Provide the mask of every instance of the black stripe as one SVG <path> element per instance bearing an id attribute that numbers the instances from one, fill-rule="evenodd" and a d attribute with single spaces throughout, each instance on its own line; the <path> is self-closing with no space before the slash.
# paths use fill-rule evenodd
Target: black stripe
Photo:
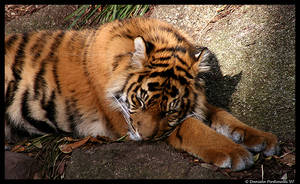
<path id="1" fill-rule="evenodd" d="M 141 88 L 140 92 L 141 96 L 141 98 L 145 101 L 148 99 L 149 95 L 147 95 L 147 91 L 142 88 Z"/>
<path id="2" fill-rule="evenodd" d="M 15 42 L 18 38 L 19 37 L 15 34 L 11 36 L 5 43 L 5 53 L 7 49 L 8 51 L 10 48 Z"/>
<path id="3" fill-rule="evenodd" d="M 173 68 L 163 71 L 159 72 L 154 72 L 149 75 L 150 78 L 153 78 L 158 76 L 163 77 L 170 77 L 174 79 L 177 79 L 177 77 L 174 72 Z"/>
<path id="4" fill-rule="evenodd" d="M 162 77 L 167 77 L 172 78 L 176 80 L 180 80 L 179 81 L 182 85 L 186 85 L 189 84 L 187 80 L 182 76 L 176 76 L 174 72 L 173 68 L 160 72 L 155 72 L 151 73 L 149 77 L 152 78 L 159 76 Z"/>
<path id="5" fill-rule="evenodd" d="M 12 81 L 9 82 L 8 85 L 6 92 L 5 101 L 5 108 L 7 109 L 12 103 L 13 102 L 17 87 L 16 82 L 12 80 Z"/>
<path id="6" fill-rule="evenodd" d="M 146 54 L 149 56 L 152 51 L 154 50 L 154 46 L 151 42 L 145 41 L 146 49 Z"/>
<path id="7" fill-rule="evenodd" d="M 133 92 L 137 93 L 137 91 L 141 86 L 142 85 L 137 85 L 133 91 Z M 128 92 L 129 92 L 129 91 L 128 90 Z"/>
<path id="8" fill-rule="evenodd" d="M 186 49 L 184 47 L 176 46 L 175 48 L 173 47 L 163 48 L 156 50 L 157 54 L 159 52 L 166 52 L 164 51 L 173 52 L 177 52 L 186 53 Z"/>
<path id="9" fill-rule="evenodd" d="M 44 61 L 43 61 L 40 67 L 40 69 L 39 71 L 36 75 L 34 79 L 34 99 L 38 99 L 39 98 L 41 94 L 41 90 L 43 90 L 43 92 L 46 92 L 42 89 L 45 89 L 47 86 L 47 84 L 43 76 L 44 76 L 45 72 L 45 67 L 47 63 Z"/>
<path id="10" fill-rule="evenodd" d="M 153 95 L 147 103 L 147 105 L 149 105 L 156 99 L 160 97 L 160 96 L 159 92 L 158 94 Z"/>
<path id="11" fill-rule="evenodd" d="M 151 68 L 158 67 L 167 67 L 170 65 L 166 63 L 150 63 L 150 66 L 147 66 Z"/>
<path id="12" fill-rule="evenodd" d="M 140 82 L 144 79 L 146 75 L 139 75 L 137 82 Z"/>
<path id="13" fill-rule="evenodd" d="M 131 103 L 132 101 L 134 108 L 137 104 L 136 103 L 137 100 L 135 100 L 136 98 L 135 97 L 137 96 L 133 94 L 129 97 L 131 98 Z"/>
<path id="14" fill-rule="evenodd" d="M 49 120 L 50 121 L 57 127 L 56 116 L 56 106 L 55 102 L 56 96 L 55 91 L 53 90 L 50 97 L 49 101 L 46 103 L 45 104 L 45 100 L 43 97 L 42 103 L 42 107 L 46 112 L 46 116 Z"/>
<path id="15" fill-rule="evenodd" d="M 157 87 L 161 86 L 160 85 L 159 82 L 150 82 L 146 85 L 148 85 L 148 90 L 151 91 L 156 91 L 162 89 Z"/>
<path id="16" fill-rule="evenodd" d="M 181 64 L 182 63 L 184 65 L 188 66 L 188 65 L 182 58 L 175 54 L 173 56 L 179 60 Z"/>
<path id="17" fill-rule="evenodd" d="M 126 92 L 127 95 L 129 92 L 136 83 L 137 85 L 137 82 L 132 82 L 127 90 L 127 94 Z"/>
<path id="18" fill-rule="evenodd" d="M 21 74 L 24 62 L 23 61 L 23 60 L 25 56 L 24 50 L 29 38 L 27 33 L 26 33 L 24 34 L 23 35 L 22 40 L 20 44 L 19 45 L 18 50 L 16 52 L 15 58 L 15 62 L 13 63 L 12 68 L 13 74 L 17 84 L 21 78 Z"/>
<path id="19" fill-rule="evenodd" d="M 90 80 L 89 73 L 87 67 L 87 54 L 90 43 L 93 43 L 94 36 L 96 32 L 97 31 L 93 30 L 88 37 L 91 40 L 87 40 L 85 45 L 84 48 L 83 59 L 82 61 L 84 73 L 88 80 L 89 85 L 90 84 Z"/>
<path id="20" fill-rule="evenodd" d="M 71 129 L 73 133 L 77 134 L 76 125 L 81 122 L 81 120 L 82 114 L 80 114 L 78 108 L 77 110 L 76 100 L 72 98 L 70 99 L 66 99 L 65 101 L 66 111 L 66 115 L 67 115 L 70 126 Z"/>
<path id="21" fill-rule="evenodd" d="M 46 39 L 49 34 L 49 36 L 53 33 L 49 32 L 44 32 L 38 39 L 37 37 L 36 43 L 32 46 L 30 50 L 33 55 L 33 58 L 32 61 L 34 65 L 35 61 L 42 55 L 40 55 L 43 50 L 46 43 Z"/>
<path id="22" fill-rule="evenodd" d="M 58 78 L 57 69 L 57 64 L 58 60 L 56 58 L 56 62 L 54 62 L 52 70 L 53 74 L 57 89 L 59 94 L 61 94 L 61 90 L 60 83 Z"/>
<path id="23" fill-rule="evenodd" d="M 179 93 L 178 89 L 174 86 L 172 86 L 172 90 L 170 94 L 172 98 L 173 98 L 177 97 L 175 96 L 179 94 Z"/>
<path id="24" fill-rule="evenodd" d="M 190 83 L 186 80 L 187 79 L 182 76 L 178 76 L 178 79 L 181 85 L 187 85 Z"/>
<path id="25" fill-rule="evenodd" d="M 155 58 L 155 60 L 165 61 L 166 60 L 170 60 L 171 58 L 171 56 L 166 56 L 168 57 L 163 57 Z"/>
<path id="26" fill-rule="evenodd" d="M 186 86 L 185 91 L 183 97 L 183 98 L 187 98 L 189 95 L 189 90 Z"/>
<path id="27" fill-rule="evenodd" d="M 38 130 L 45 133 L 52 133 L 56 132 L 56 129 L 55 129 L 49 125 L 44 121 L 37 120 L 32 118 L 30 115 L 31 114 L 28 103 L 28 98 L 29 94 L 28 90 L 26 90 L 23 95 L 22 102 L 21 110 L 22 112 L 22 117 L 30 124 Z"/>
<path id="28" fill-rule="evenodd" d="M 160 26 L 159 29 L 163 31 L 166 31 L 170 33 L 173 33 L 174 37 L 176 38 L 178 42 L 186 41 L 186 39 L 178 33 L 177 32 L 176 30 L 169 27 L 164 27 Z"/>
<path id="29" fill-rule="evenodd" d="M 179 66 L 176 66 L 175 68 L 180 71 L 181 71 L 185 72 L 186 76 L 191 79 L 193 79 L 193 76 L 187 71 L 183 68 Z"/>
<path id="30" fill-rule="evenodd" d="M 61 90 L 60 83 L 58 78 L 57 69 L 58 57 L 56 56 L 54 57 L 55 54 L 57 49 L 61 43 L 65 34 L 66 33 L 62 31 L 56 36 L 55 41 L 52 45 L 50 49 L 51 50 L 49 54 L 49 58 L 53 57 L 53 62 L 54 62 L 52 71 L 53 71 L 54 78 L 57 88 L 59 94 L 61 94 Z"/>
<path id="31" fill-rule="evenodd" d="M 53 44 L 51 45 L 50 50 L 49 56 L 53 56 L 56 51 L 61 43 L 64 37 L 65 33 L 64 31 L 60 31 L 54 39 L 55 40 Z"/>
<path id="32" fill-rule="evenodd" d="M 24 33 L 22 37 L 22 41 L 20 43 L 16 53 L 15 60 L 11 68 L 13 75 L 15 79 L 13 83 L 10 83 L 8 94 L 6 94 L 8 100 L 8 104 L 6 101 L 6 108 L 8 108 L 10 106 L 14 99 L 15 94 L 18 89 L 18 84 L 21 79 L 21 75 L 24 63 L 23 60 L 25 56 L 24 54 L 24 50 L 29 38 L 28 34 Z M 8 95 L 10 96 L 7 96 Z"/>
<path id="33" fill-rule="evenodd" d="M 134 38 L 134 37 L 130 35 L 126 32 L 123 32 L 122 35 L 123 36 L 128 38 L 129 39 L 133 40 Z"/>

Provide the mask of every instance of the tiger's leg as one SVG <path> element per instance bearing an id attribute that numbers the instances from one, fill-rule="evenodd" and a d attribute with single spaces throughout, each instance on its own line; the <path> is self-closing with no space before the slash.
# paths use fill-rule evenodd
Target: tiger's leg
<path id="1" fill-rule="evenodd" d="M 253 163 L 253 158 L 251 153 L 241 145 L 235 143 L 231 140 L 223 135 L 219 134 L 201 121 L 197 119 L 193 118 L 188 118 L 181 124 L 177 127 L 175 129 L 167 139 L 168 143 L 177 149 L 185 150 L 186 151 L 208 163 L 213 163 L 213 164 L 222 168 L 230 168 L 236 171 L 244 169 L 250 167 Z"/>
<path id="2" fill-rule="evenodd" d="M 224 109 L 216 107 L 212 105 L 208 104 L 207 106 L 209 113 L 209 117 L 208 117 L 211 121 L 211 128 L 231 139 L 235 142 L 241 144 L 246 148 L 251 151 L 255 152 L 259 152 L 263 151 L 264 155 L 269 156 L 279 153 L 279 149 L 277 137 L 271 133 L 262 131 L 251 127 L 243 123 L 226 111 Z"/>

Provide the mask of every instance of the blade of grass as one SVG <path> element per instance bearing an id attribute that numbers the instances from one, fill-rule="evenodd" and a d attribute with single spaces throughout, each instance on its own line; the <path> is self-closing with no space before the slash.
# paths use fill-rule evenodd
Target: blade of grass
<path id="1" fill-rule="evenodd" d="M 150 5 L 144 5 L 143 9 L 140 14 L 140 15 L 144 15 L 147 11 L 148 10 Z"/>
<path id="2" fill-rule="evenodd" d="M 93 12 L 90 12 L 88 16 L 85 17 L 85 20 L 84 18 L 82 22 L 84 22 L 85 23 L 91 16 L 95 14 L 95 13 L 101 6 L 102 5 L 98 5 L 94 8 L 95 9 L 91 11 Z"/>
<path id="3" fill-rule="evenodd" d="M 142 5 L 136 5 L 135 11 L 133 15 L 136 16 L 137 16 L 137 14 L 141 6 Z"/>
<path id="4" fill-rule="evenodd" d="M 121 18 L 122 15 L 126 9 L 126 6 L 122 5 L 119 5 L 118 8 L 117 17 L 120 18 Z"/>
<path id="5" fill-rule="evenodd" d="M 79 14 L 77 13 L 79 12 L 83 9 L 85 5 L 83 5 L 81 6 L 75 11 L 71 14 L 67 16 L 64 20 L 67 20 Z"/>
<path id="6" fill-rule="evenodd" d="M 90 5 L 83 5 L 86 7 L 82 8 L 81 12 L 80 12 L 72 23 L 68 28 L 69 29 L 70 29 L 74 26 L 84 13 L 85 11 L 89 6 Z"/>
<path id="7" fill-rule="evenodd" d="M 104 15 L 104 16 L 101 22 L 101 24 L 102 24 L 109 21 L 109 18 L 111 14 L 112 8 L 109 4 L 108 9 L 107 13 Z"/>
<path id="8" fill-rule="evenodd" d="M 110 19 L 110 21 L 112 21 L 116 19 L 117 7 L 117 5 L 111 5 L 113 6 L 112 15 Z"/>
<path id="9" fill-rule="evenodd" d="M 95 21 L 98 22 L 101 20 L 102 15 L 105 15 L 103 14 L 109 10 L 105 7 L 107 6 L 104 6 L 101 12 L 95 17 L 94 18 L 91 23 L 94 23 Z"/>
<path id="10" fill-rule="evenodd" d="M 126 9 L 124 13 L 125 14 L 122 14 L 121 18 L 124 19 L 122 18 L 128 17 L 128 16 L 127 12 L 131 9 L 132 5 L 128 5 L 127 7 L 126 5 Z M 130 12 L 129 11 L 129 13 L 130 13 Z"/>

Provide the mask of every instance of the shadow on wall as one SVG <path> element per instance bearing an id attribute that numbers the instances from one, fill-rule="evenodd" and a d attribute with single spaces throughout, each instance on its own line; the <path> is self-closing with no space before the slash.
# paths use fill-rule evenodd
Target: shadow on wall
<path id="1" fill-rule="evenodd" d="M 205 85 L 206 95 L 208 103 L 212 104 L 216 106 L 221 107 L 225 109 L 229 112 L 230 112 L 229 106 L 232 100 L 231 95 L 236 91 L 236 87 L 241 79 L 242 75 L 242 72 L 239 73 L 233 76 L 223 76 L 222 71 L 221 73 L 219 62 L 215 55 L 215 54 L 210 51 L 211 53 L 207 62 L 210 67 L 210 69 L 208 72 L 199 74 L 198 77 L 203 79 L 205 81 Z"/>

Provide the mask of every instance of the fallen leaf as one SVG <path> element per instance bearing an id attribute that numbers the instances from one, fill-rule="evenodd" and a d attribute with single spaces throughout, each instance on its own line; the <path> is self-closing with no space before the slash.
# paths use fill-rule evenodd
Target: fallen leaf
<path id="1" fill-rule="evenodd" d="M 199 161 L 199 159 L 194 159 L 194 163 L 198 163 Z"/>
<path id="2" fill-rule="evenodd" d="M 270 160 L 274 157 L 272 156 L 268 156 L 270 157 L 266 157 L 265 160 Z"/>
<path id="3" fill-rule="evenodd" d="M 102 144 L 104 141 L 98 139 L 94 137 L 92 137 L 88 140 L 91 142 L 96 142 Z"/>
<path id="4" fill-rule="evenodd" d="M 201 163 L 200 166 L 205 168 L 213 170 L 217 170 L 218 169 L 217 166 L 211 165 L 213 164 Z"/>
<path id="5" fill-rule="evenodd" d="M 10 150 L 13 152 L 21 152 L 25 151 L 25 147 L 21 145 L 17 145 L 15 146 Z"/>
<path id="6" fill-rule="evenodd" d="M 283 157 L 279 159 L 281 163 L 282 162 L 284 164 L 285 164 L 291 167 L 291 166 L 295 165 L 295 155 L 293 154 L 288 154 Z"/>
<path id="7" fill-rule="evenodd" d="M 253 156 L 254 163 L 255 162 L 259 159 L 260 153 L 259 153 Z"/>
<path id="8" fill-rule="evenodd" d="M 283 180 L 287 180 L 287 173 L 286 173 L 280 178 Z"/>
<path id="9" fill-rule="evenodd" d="M 59 148 L 63 153 L 68 154 L 66 153 L 71 153 L 72 151 L 72 147 L 68 144 L 62 144 L 64 145 L 60 145 Z"/>
<path id="10" fill-rule="evenodd" d="M 34 146 L 41 149 L 42 147 L 42 145 L 40 141 L 38 141 L 31 144 L 35 145 Z"/>
<path id="11" fill-rule="evenodd" d="M 89 136 L 85 138 L 77 142 L 76 142 L 69 144 L 63 144 L 59 146 L 59 149 L 64 153 L 68 153 L 72 152 L 72 150 L 81 146 L 87 142 L 91 137 Z"/>
<path id="12" fill-rule="evenodd" d="M 115 141 L 113 142 L 121 142 L 125 141 L 125 140 L 128 135 L 125 135 L 119 138 Z"/>

